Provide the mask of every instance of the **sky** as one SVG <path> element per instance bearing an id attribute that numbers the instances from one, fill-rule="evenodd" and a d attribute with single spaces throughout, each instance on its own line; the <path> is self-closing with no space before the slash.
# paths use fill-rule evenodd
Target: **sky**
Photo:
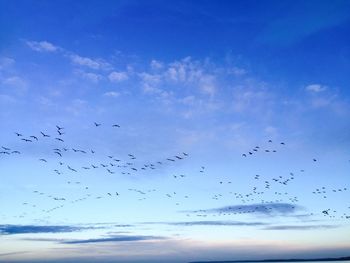
<path id="1" fill-rule="evenodd" d="M 279 258 L 312 258 L 350 256 L 350 77 L 350 1 L 49 1 L 0 1 L 0 262 L 175 262 Z"/>

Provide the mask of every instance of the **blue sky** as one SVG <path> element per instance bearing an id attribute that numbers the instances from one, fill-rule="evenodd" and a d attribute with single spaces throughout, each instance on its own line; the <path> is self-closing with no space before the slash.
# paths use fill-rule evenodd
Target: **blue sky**
<path id="1" fill-rule="evenodd" d="M 350 4 L 346 1 L 106 1 L 102 3 L 95 1 L 0 1 L 0 164 L 2 182 L 0 186 L 0 261 L 32 262 L 44 259 L 54 262 L 110 262 L 187 262 L 195 260 L 223 260 L 300 257 L 346 256 L 349 252 L 350 208 L 349 197 L 350 95 L 348 70 L 350 66 Z"/>

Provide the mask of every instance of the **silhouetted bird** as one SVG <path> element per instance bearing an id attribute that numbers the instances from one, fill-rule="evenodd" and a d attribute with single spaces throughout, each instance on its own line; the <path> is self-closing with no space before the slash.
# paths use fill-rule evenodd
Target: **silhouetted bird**
<path id="1" fill-rule="evenodd" d="M 44 137 L 50 137 L 50 135 L 48 135 L 42 132 L 40 132 L 43 136 Z"/>

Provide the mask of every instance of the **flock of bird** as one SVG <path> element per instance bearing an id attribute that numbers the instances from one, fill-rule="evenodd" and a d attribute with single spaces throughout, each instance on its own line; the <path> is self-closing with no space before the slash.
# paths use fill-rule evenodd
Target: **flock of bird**
<path id="1" fill-rule="evenodd" d="M 122 195 L 121 191 L 110 191 L 97 195 L 89 192 L 91 187 L 82 180 L 75 180 L 72 176 L 76 174 L 93 172 L 102 175 L 140 176 L 145 173 L 175 165 L 188 159 L 191 155 L 184 151 L 152 161 L 144 161 L 133 153 L 126 153 L 122 156 L 106 155 L 101 157 L 95 149 L 85 149 L 67 145 L 65 138 L 66 130 L 63 126 L 55 125 L 55 134 L 50 134 L 45 131 L 40 131 L 36 134 L 25 135 L 19 132 L 13 134 L 22 142 L 30 145 L 39 144 L 43 141 L 49 141 L 55 145 L 49 156 L 39 156 L 37 160 L 48 169 L 52 169 L 52 173 L 59 176 L 66 175 L 72 178 L 65 184 L 78 186 L 84 193 L 77 198 L 69 198 L 39 190 L 35 190 L 30 193 L 41 198 L 45 197 L 55 202 L 53 206 L 48 208 L 39 208 L 39 204 L 23 201 L 22 206 L 31 207 L 31 213 L 43 213 L 48 214 L 65 207 L 68 203 L 73 204 L 93 199 L 118 198 Z M 249 191 L 226 191 L 227 187 L 233 186 L 233 181 L 217 180 L 218 188 L 225 186 L 221 191 L 209 194 L 212 200 L 233 200 L 240 203 L 241 207 L 220 211 L 196 210 L 186 214 L 188 216 L 194 215 L 199 217 L 218 216 L 229 216 L 243 214 L 263 213 L 268 214 L 274 211 L 274 204 L 291 204 L 290 208 L 295 210 L 300 201 L 298 196 L 290 193 L 288 186 L 296 180 L 300 179 L 305 172 L 304 168 L 292 171 L 285 175 L 270 177 L 257 174 L 251 177 L 252 184 Z M 161 193 L 161 189 L 148 189 L 128 188 L 127 191 L 136 195 L 138 201 L 146 200 L 152 193 L 160 195 L 167 199 L 175 199 L 174 204 L 178 206 L 187 199 L 191 198 L 191 193 L 182 194 L 180 203 L 178 190 Z M 250 158 L 259 153 L 268 154 L 273 154 L 287 146 L 285 142 L 275 143 L 271 140 L 267 140 L 267 147 L 257 146 L 241 154 L 242 158 Z M 350 206 L 347 211 L 338 211 L 329 207 L 325 207 L 320 211 L 312 212 L 307 215 L 320 215 L 330 218 L 350 219 Z M 309 193 L 326 200 L 329 194 L 341 194 L 348 191 L 348 186 L 333 188 L 322 186 Z M 14 156 L 24 154 L 23 150 L 1 145 L 0 160 Z M 185 173 L 171 174 L 174 180 L 184 180 L 192 175 Z M 201 166 L 197 169 L 198 175 L 206 176 L 206 166 Z M 72 154 L 80 157 L 79 166 L 71 161 Z M 13 216 L 21 218 L 28 216 L 30 212 L 26 210 L 19 215 Z M 120 124 L 111 124 L 110 129 L 121 129 Z M 99 129 L 103 124 L 94 122 L 91 127 Z M 317 158 L 313 158 L 309 160 L 317 163 Z M 88 156 L 93 158 L 82 158 Z"/>

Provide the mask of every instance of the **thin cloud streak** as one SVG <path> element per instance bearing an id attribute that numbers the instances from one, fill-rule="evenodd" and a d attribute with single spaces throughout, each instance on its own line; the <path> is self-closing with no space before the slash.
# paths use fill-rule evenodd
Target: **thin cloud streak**
<path id="1" fill-rule="evenodd" d="M 202 213 L 220 213 L 218 214 L 227 213 L 239 214 L 242 213 L 251 213 L 269 215 L 287 215 L 294 214 L 295 212 L 303 209 L 301 206 L 293 204 L 285 203 L 269 203 L 267 204 L 261 204 L 239 205 L 227 206 L 216 208 L 199 210 L 185 211 L 183 212 Z"/>
<path id="2" fill-rule="evenodd" d="M 164 237 L 156 236 L 143 236 L 137 235 L 133 236 L 125 235 L 117 235 L 119 236 L 115 236 L 104 238 L 86 239 L 76 240 L 72 240 L 62 241 L 59 243 L 66 244 L 79 244 L 94 243 L 113 242 L 133 242 L 138 241 L 157 240 L 161 240 L 165 239 Z"/>
<path id="3" fill-rule="evenodd" d="M 276 226 L 269 226 L 262 229 L 265 230 L 306 230 L 323 229 L 332 229 L 337 228 L 340 226 L 338 225 L 280 225 Z"/>
<path id="4" fill-rule="evenodd" d="M 176 226 L 261 226 L 268 225 L 268 224 L 261 222 L 250 222 L 232 221 L 188 221 L 184 222 L 148 222 L 144 224 L 162 224 Z"/>
<path id="5" fill-rule="evenodd" d="M 0 225 L 0 235 L 5 235 L 26 234 L 47 233 L 60 233 L 71 232 L 75 232 L 88 229 L 96 229 L 93 227 L 80 227 L 64 225 L 51 225 L 46 226 L 34 225 Z"/>

